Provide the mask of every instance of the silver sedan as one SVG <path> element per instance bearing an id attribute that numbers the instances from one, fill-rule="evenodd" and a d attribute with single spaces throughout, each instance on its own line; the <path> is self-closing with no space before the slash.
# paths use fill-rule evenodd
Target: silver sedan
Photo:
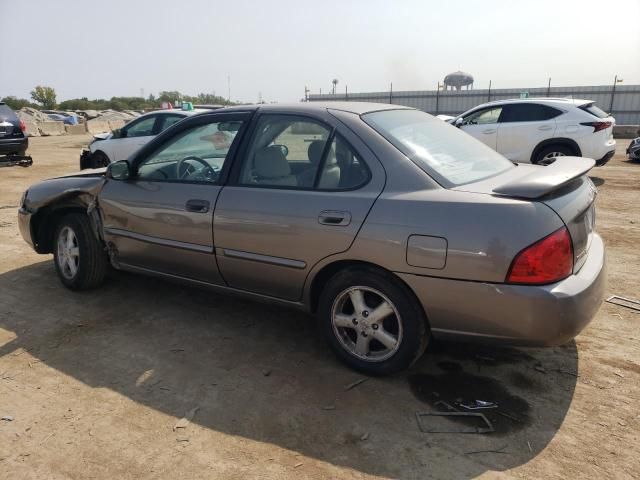
<path id="1" fill-rule="evenodd" d="M 44 181 L 29 188 L 20 204 L 19 223 L 23 237 L 38 253 L 52 253 L 61 282 L 73 290 L 93 288 L 102 283 L 108 268 L 137 272 L 308 310 L 316 315 L 329 345 L 344 363 L 367 374 L 389 374 L 409 367 L 424 351 L 432 337 L 529 345 L 558 345 L 571 339 L 583 329 L 599 309 L 605 289 L 605 258 L 603 240 L 594 230 L 596 189 L 586 173 L 594 166 L 593 159 L 562 157 L 549 166 L 517 165 L 452 126 L 420 111 L 397 106 L 349 102 L 231 107 L 192 116 L 173 125 L 131 157 L 104 168 Z"/>

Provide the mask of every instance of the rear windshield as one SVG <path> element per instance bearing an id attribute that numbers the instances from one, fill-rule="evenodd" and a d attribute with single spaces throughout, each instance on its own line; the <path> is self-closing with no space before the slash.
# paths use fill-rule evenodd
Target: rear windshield
<path id="1" fill-rule="evenodd" d="M 414 110 L 388 110 L 363 115 L 363 120 L 378 132 L 427 173 L 445 187 L 453 187 L 481 180 L 498 174 L 514 167 L 511 162 L 484 144 L 454 126 L 420 111 Z"/>
<path id="2" fill-rule="evenodd" d="M 15 121 L 17 120 L 17 116 L 9 106 L 5 104 L 0 104 L 0 122 L 9 121 Z"/>
<path id="3" fill-rule="evenodd" d="M 578 107 L 581 109 L 593 115 L 598 118 L 606 118 L 609 116 L 608 114 L 593 103 L 591 103 Z"/>

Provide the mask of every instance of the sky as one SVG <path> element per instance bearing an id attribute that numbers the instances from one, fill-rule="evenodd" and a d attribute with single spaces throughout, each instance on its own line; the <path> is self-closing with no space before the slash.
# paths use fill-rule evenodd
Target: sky
<path id="1" fill-rule="evenodd" d="M 11 95 L 26 98 L 36 84 L 54 87 L 60 100 L 79 97 L 102 98 L 156 94 L 163 90 L 178 90 L 185 94 L 214 93 L 227 97 L 229 84 L 232 101 L 297 101 L 303 97 L 305 85 L 314 93 L 330 91 L 332 79 L 338 78 L 338 92 L 387 91 L 392 81 L 394 90 L 431 90 L 449 73 L 460 69 L 475 76 L 475 88 L 505 88 L 546 86 L 550 76 L 552 85 L 610 85 L 617 74 L 627 84 L 640 84 L 640 0 L 540 0 L 527 2 L 512 0 L 455 1 L 397 0 L 248 1 L 244 0 L 0 0 L 0 97 Z"/>

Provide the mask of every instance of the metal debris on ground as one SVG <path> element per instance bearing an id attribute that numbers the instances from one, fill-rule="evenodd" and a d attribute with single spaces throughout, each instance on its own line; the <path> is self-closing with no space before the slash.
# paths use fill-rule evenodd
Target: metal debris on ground
<path id="1" fill-rule="evenodd" d="M 1 418 L 2 421 L 6 421 L 10 422 L 14 420 L 14 417 L 10 415 L 6 415 Z"/>
<path id="2" fill-rule="evenodd" d="M 368 380 L 368 378 L 362 378 L 358 380 L 357 380 L 346 386 L 345 386 L 344 390 L 347 391 L 348 391 L 354 388 L 359 385 Z"/>
<path id="3" fill-rule="evenodd" d="M 416 418 L 420 431 L 424 433 L 490 433 L 495 431 L 492 424 L 483 413 L 472 412 L 416 412 Z M 423 424 L 422 418 L 425 417 L 448 417 L 446 416 L 457 417 L 476 418 L 481 420 L 487 427 L 469 427 L 445 429 L 439 428 L 426 428 Z"/>
<path id="4" fill-rule="evenodd" d="M 177 429 L 182 428 L 186 428 L 194 417 L 200 408 L 201 407 L 195 407 L 186 413 L 184 417 L 179 420 L 176 423 L 173 428 L 174 432 Z"/>
<path id="5" fill-rule="evenodd" d="M 498 407 L 498 404 L 494 402 L 479 400 L 474 400 L 469 402 L 458 402 L 457 405 L 467 410 L 493 409 Z"/>
<path id="6" fill-rule="evenodd" d="M 503 451 L 506 449 L 508 445 L 505 445 L 497 449 L 493 449 L 481 450 L 474 451 L 464 452 L 466 455 L 470 455 L 484 453 L 508 454 L 510 452 L 507 452 Z"/>
<path id="7" fill-rule="evenodd" d="M 13 166 L 28 167 L 32 165 L 33 161 L 31 156 L 9 155 L 10 156 L 0 157 L 0 167 L 9 167 Z"/>
<path id="8" fill-rule="evenodd" d="M 623 297 L 616 295 L 614 295 L 607 298 L 606 302 L 610 303 L 627 308 L 637 311 L 640 311 L 640 301 Z"/>

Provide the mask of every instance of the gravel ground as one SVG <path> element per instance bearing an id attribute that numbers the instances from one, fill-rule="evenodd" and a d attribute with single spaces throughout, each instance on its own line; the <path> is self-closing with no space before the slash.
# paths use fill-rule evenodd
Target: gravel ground
<path id="1" fill-rule="evenodd" d="M 73 136 L 31 139 L 32 168 L 0 168 L 0 418 L 0 475 L 1 479 L 280 478 L 546 478 L 640 478 L 640 352 L 639 315 L 630 310 L 605 303 L 593 322 L 577 339 L 562 347 L 547 349 L 501 349 L 437 343 L 409 372 L 391 378 L 369 379 L 348 390 L 344 388 L 361 377 L 337 363 L 319 336 L 311 318 L 303 314 L 139 276 L 117 274 L 101 290 L 77 294 L 62 288 L 56 277 L 50 256 L 37 256 L 19 237 L 15 212 L 22 191 L 35 181 L 77 169 L 79 150 L 87 137 Z M 616 157 L 607 166 L 591 171 L 598 188 L 597 228 L 606 240 L 609 263 L 609 293 L 639 298 L 640 236 L 640 165 L 626 162 L 623 153 L 629 140 L 620 140 Z M 487 413 L 498 431 L 490 434 L 428 434 L 419 432 L 414 412 L 431 410 L 439 399 L 452 402 L 459 398 L 498 401 L 499 409 Z"/>

